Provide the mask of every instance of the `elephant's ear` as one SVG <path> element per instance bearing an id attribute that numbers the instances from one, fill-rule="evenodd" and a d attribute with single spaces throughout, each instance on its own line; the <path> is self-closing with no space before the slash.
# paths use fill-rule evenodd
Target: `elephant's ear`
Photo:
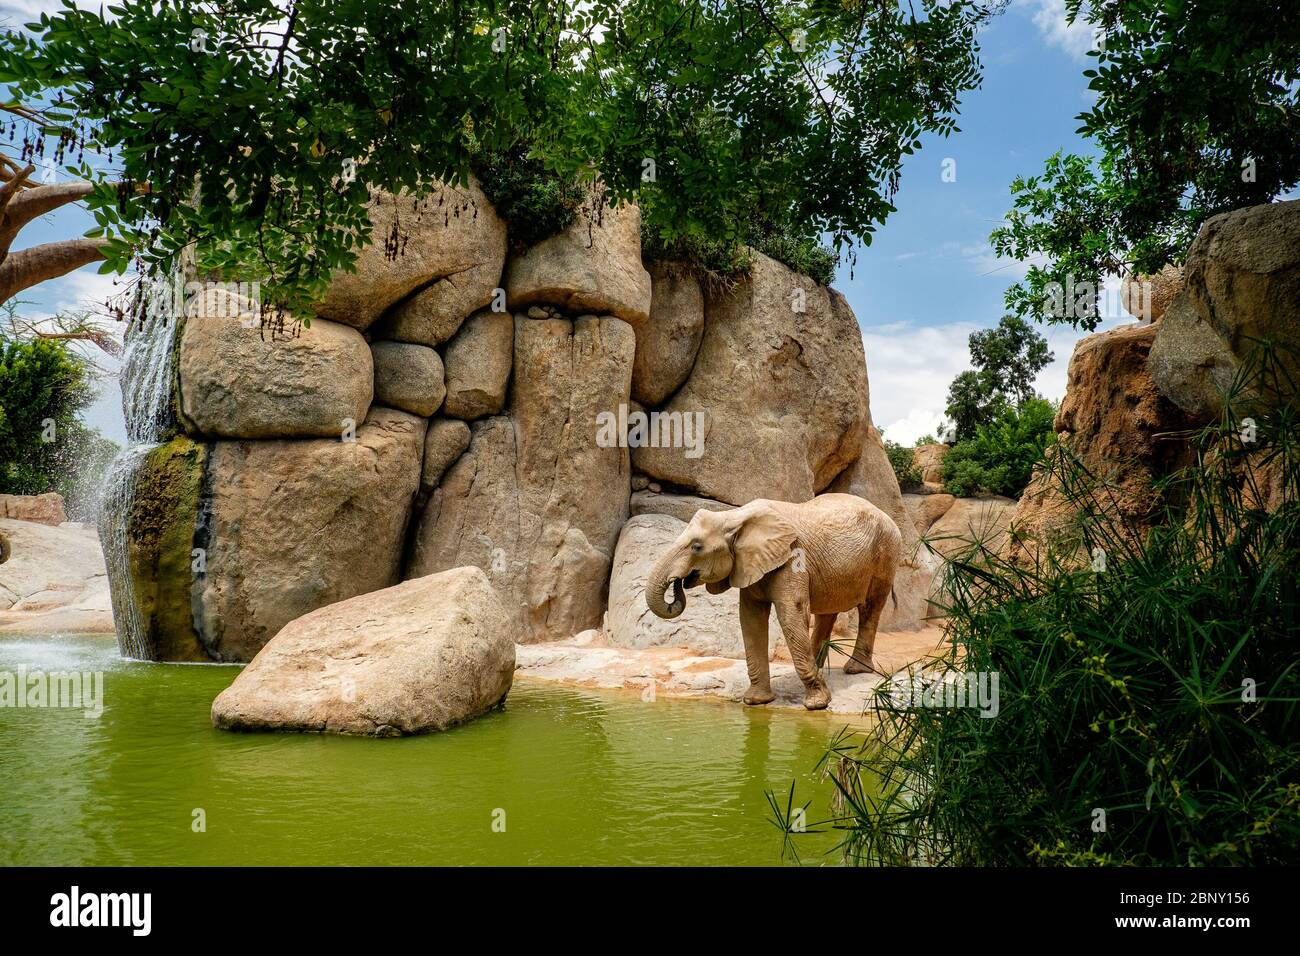
<path id="1" fill-rule="evenodd" d="M 740 520 L 732 544 L 733 567 L 729 583 L 738 588 L 748 587 L 789 559 L 796 539 L 796 533 L 792 524 L 765 502 L 755 502 L 740 510 L 749 512 L 738 516 Z"/>

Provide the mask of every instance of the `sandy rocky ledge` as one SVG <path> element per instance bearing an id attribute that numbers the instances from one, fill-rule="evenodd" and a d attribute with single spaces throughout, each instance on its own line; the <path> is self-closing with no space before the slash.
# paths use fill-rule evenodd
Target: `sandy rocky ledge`
<path id="1" fill-rule="evenodd" d="M 0 533 L 9 539 L 12 552 L 11 560 L 0 566 L 0 634 L 19 634 L 114 633 L 109 585 L 99 541 L 93 528 L 74 522 L 51 524 L 0 516 Z"/>
<path id="2" fill-rule="evenodd" d="M 589 630 L 566 642 L 518 645 L 516 649 L 516 678 L 580 687 L 636 691 L 644 697 L 651 686 L 653 695 L 680 698 L 713 698 L 738 702 L 749 684 L 745 661 L 726 657 L 699 656 L 681 647 L 626 648 L 609 646 L 599 631 Z M 887 673 L 905 672 L 914 664 L 941 652 L 945 632 L 937 625 L 916 630 L 878 633 L 875 654 L 876 665 Z M 826 713 L 838 715 L 860 715 L 870 710 L 870 701 L 876 687 L 886 678 L 876 674 L 846 675 L 841 669 L 845 656 L 832 649 L 828 667 L 823 670 L 834 697 Z M 784 644 L 778 644 L 771 664 L 772 687 L 778 697 L 767 707 L 803 710 L 804 688 L 794 671 Z"/>

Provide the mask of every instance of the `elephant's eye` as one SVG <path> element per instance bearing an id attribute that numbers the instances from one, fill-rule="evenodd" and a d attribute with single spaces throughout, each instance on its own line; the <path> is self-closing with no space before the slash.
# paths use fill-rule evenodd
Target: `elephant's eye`
<path id="1" fill-rule="evenodd" d="M 690 546 L 690 550 L 694 553 L 699 553 L 702 551 L 703 547 L 702 543 L 697 540 L 692 542 Z"/>

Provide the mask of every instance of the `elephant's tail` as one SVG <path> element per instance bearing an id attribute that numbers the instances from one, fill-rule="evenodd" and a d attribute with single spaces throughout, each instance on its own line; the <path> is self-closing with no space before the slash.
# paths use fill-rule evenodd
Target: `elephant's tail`
<path id="1" fill-rule="evenodd" d="M 896 589 L 891 587 L 890 597 L 893 603 L 894 608 L 897 609 L 898 603 L 896 593 Z"/>

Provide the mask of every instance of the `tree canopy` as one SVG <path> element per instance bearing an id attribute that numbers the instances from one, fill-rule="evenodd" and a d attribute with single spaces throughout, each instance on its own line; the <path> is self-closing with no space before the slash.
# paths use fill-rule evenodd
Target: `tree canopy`
<path id="1" fill-rule="evenodd" d="M 69 172 L 100 185 L 87 199 L 107 256 L 106 269 L 169 268 L 182 247 L 195 242 L 200 266 L 262 280 L 264 296 L 295 309 L 316 301 L 330 272 L 350 263 L 370 228 L 363 209 L 373 190 L 421 192 L 435 182 L 460 183 L 502 155 L 521 155 L 563 181 L 602 179 L 611 202 L 639 201 L 648 242 L 670 251 L 776 231 L 803 249 L 827 235 L 839 250 L 870 235 L 889 215 L 903 157 L 918 148 L 923 133 L 953 133 L 960 96 L 980 82 L 976 28 L 999 4 L 958 0 L 870 3 L 858 0 L 459 0 L 439 4 L 413 0 L 122 0 L 102 13 L 74 8 L 68 8 L 0 38 L 0 77 L 12 99 L 45 104 L 75 136 Z"/>
<path id="2" fill-rule="evenodd" d="M 1080 117 L 1080 132 L 1096 144 L 1097 156 L 1053 154 L 1040 175 L 1016 178 L 1012 185 L 1015 206 L 991 238 L 998 254 L 1033 263 L 1025 279 L 1007 291 L 1006 305 L 1015 315 L 1094 329 L 1101 318 L 1096 295 L 1105 276 L 1133 272 L 1150 275 L 1169 263 L 1180 263 L 1204 220 L 1218 213 L 1273 200 L 1300 183 L 1300 5 L 1272 0 L 1093 0 L 1085 8 L 1080 0 L 1066 0 L 1070 18 L 1093 24 L 1098 37 L 1094 66 L 1084 73 L 1097 100 Z"/>

